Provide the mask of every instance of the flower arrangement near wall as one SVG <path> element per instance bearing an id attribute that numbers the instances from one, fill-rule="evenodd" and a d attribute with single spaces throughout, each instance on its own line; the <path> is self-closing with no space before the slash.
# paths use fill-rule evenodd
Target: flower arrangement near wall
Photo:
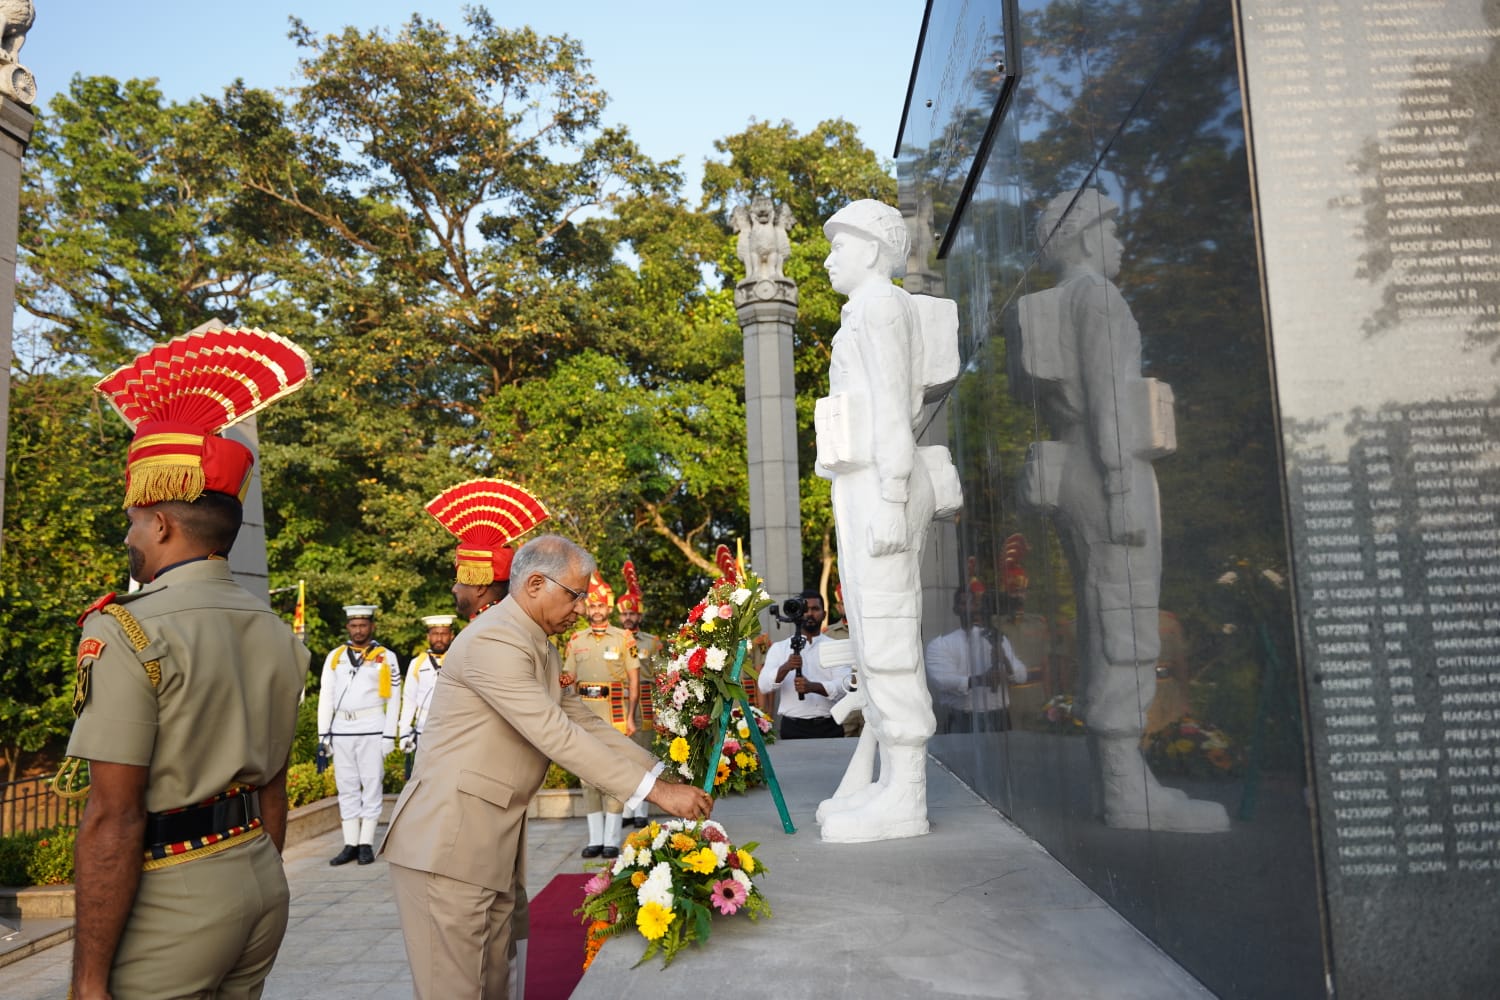
<path id="1" fill-rule="evenodd" d="M 1241 769 L 1243 755 L 1224 731 L 1210 724 L 1201 723 L 1189 716 L 1184 716 L 1144 739 L 1143 748 L 1154 771 L 1160 774 L 1175 773 L 1195 777 L 1221 777 L 1233 775 Z"/>
<path id="2" fill-rule="evenodd" d="M 598 871 L 585 885 L 585 903 L 575 912 L 589 920 L 584 968 L 588 968 L 606 940 L 634 928 L 647 942 L 638 965 L 660 954 L 668 966 L 683 947 L 708 941 L 713 917 L 744 914 L 754 921 L 772 912 L 755 881 L 767 871 L 754 856 L 755 842 L 738 847 L 731 843 L 723 826 L 712 820 L 696 823 L 674 820 L 652 824 L 628 836 L 618 858 Z"/>

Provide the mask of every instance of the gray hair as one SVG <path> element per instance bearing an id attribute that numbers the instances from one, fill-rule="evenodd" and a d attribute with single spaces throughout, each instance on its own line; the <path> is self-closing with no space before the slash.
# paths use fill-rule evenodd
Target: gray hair
<path id="1" fill-rule="evenodd" d="M 573 569 L 586 572 L 591 576 L 597 567 L 594 557 L 585 549 L 560 535 L 546 534 L 532 539 L 523 545 L 514 557 L 510 570 L 510 581 L 519 588 L 534 572 L 553 578 L 561 577 Z"/>

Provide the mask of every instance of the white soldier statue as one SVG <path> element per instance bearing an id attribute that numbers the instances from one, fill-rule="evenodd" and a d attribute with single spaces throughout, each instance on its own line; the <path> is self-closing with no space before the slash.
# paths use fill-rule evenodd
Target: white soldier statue
<path id="1" fill-rule="evenodd" d="M 1061 193 L 1048 204 L 1037 225 L 1043 259 L 1058 275 L 1057 287 L 1022 297 L 1020 361 L 1055 440 L 1032 444 L 1022 479 L 1021 503 L 1053 518 L 1069 562 L 1078 609 L 1078 645 L 1082 692 L 1079 711 L 1087 726 L 1097 773 L 1097 804 L 1109 826 L 1182 832 L 1217 832 L 1229 829 L 1224 807 L 1160 785 L 1138 749 L 1147 711 L 1156 688 L 1155 670 L 1160 647 L 1161 511 L 1152 460 L 1176 451 L 1171 387 L 1141 375 L 1141 334 L 1114 280 L 1123 248 L 1115 233 L 1119 206 L 1093 189 Z"/>
<path id="2" fill-rule="evenodd" d="M 911 296 L 891 281 L 903 272 L 910 245 L 905 224 L 897 209 L 869 199 L 852 202 L 823 226 L 832 248 L 825 262 L 833 288 L 848 297 L 831 350 L 829 395 L 816 404 L 818 472 L 831 480 L 843 593 L 860 690 L 853 698 L 863 710 L 864 726 L 852 762 L 836 793 L 817 810 L 824 841 L 856 842 L 924 835 L 928 830 L 925 791 L 927 741 L 934 731 L 933 709 L 922 661 L 920 557 L 933 518 L 953 515 L 962 502 L 957 474 L 946 448 L 917 446 L 915 429 L 925 401 L 943 392 L 957 377 L 957 309 L 950 300 Z M 878 781 L 873 773 L 877 748 L 880 760 Z"/>

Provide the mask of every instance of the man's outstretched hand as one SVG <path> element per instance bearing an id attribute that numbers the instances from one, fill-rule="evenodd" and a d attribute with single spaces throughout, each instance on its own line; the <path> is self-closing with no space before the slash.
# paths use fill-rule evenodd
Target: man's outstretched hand
<path id="1" fill-rule="evenodd" d="M 708 819 L 713 807 L 713 800 L 698 787 L 667 782 L 659 778 L 646 798 L 669 814 L 690 820 Z"/>

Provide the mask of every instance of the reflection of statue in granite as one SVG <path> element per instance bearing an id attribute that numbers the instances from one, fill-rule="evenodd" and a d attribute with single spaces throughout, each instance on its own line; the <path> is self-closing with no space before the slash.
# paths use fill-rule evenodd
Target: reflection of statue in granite
<path id="1" fill-rule="evenodd" d="M 796 223 L 787 205 L 775 206 L 768 196 L 756 196 L 748 207 L 742 205 L 735 208 L 731 217 L 732 230 L 738 234 L 737 254 L 746 268 L 746 281 L 784 280 L 783 265 L 790 255 L 789 230 Z"/>
<path id="2" fill-rule="evenodd" d="M 1160 645 L 1158 603 L 1161 569 L 1160 507 L 1152 460 L 1175 451 L 1170 387 L 1141 375 L 1141 335 L 1129 308 L 1112 280 L 1118 272 L 1122 247 L 1115 234 L 1118 206 L 1094 190 L 1065 193 L 1050 201 L 1037 227 L 1044 258 L 1059 274 L 1057 287 L 1024 297 L 1021 303 L 1022 363 L 1035 388 L 1038 405 L 1058 439 L 1032 445 L 1022 483 L 1022 502 L 1053 515 L 1070 565 L 1078 607 L 1078 653 L 1083 691 L 1079 712 L 1087 724 L 1097 766 L 1105 821 L 1113 827 L 1213 833 L 1228 829 L 1227 813 L 1218 803 L 1190 799 L 1181 791 L 1160 786 L 1138 749 L 1147 709 L 1156 689 L 1155 672 Z"/>
<path id="3" fill-rule="evenodd" d="M 856 842 L 922 835 L 928 831 L 925 793 L 926 743 L 934 730 L 934 717 L 922 662 L 920 553 L 931 520 L 954 512 L 962 501 L 955 470 L 945 448 L 918 448 L 914 429 L 926 398 L 943 380 L 933 375 L 937 361 L 951 352 L 953 377 L 957 367 L 956 311 L 947 299 L 918 301 L 890 281 L 903 268 L 908 252 L 907 230 L 897 210 L 870 199 L 846 205 L 824 225 L 832 247 L 825 264 L 834 290 L 849 296 L 830 354 L 829 396 L 817 402 L 818 473 L 830 478 L 844 600 L 856 659 L 865 724 L 851 764 L 836 793 L 817 810 L 825 841 Z M 880 756 L 879 781 L 873 780 L 877 748 Z"/>

